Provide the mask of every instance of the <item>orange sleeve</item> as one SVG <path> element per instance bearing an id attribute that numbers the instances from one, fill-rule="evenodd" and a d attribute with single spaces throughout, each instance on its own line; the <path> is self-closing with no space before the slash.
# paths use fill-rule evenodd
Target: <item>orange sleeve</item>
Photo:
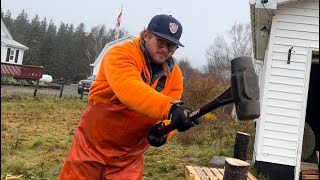
<path id="1" fill-rule="evenodd" d="M 125 48 L 121 46 L 117 46 L 108 51 L 108 52 L 104 57 L 101 65 L 105 74 L 107 80 L 113 91 L 120 101 L 131 109 L 154 119 L 161 120 L 167 119 L 168 113 L 172 105 L 170 102 L 178 99 L 159 93 L 144 82 L 141 77 L 141 73 L 137 67 L 139 62 L 141 58 L 139 53 L 131 52 L 129 48 Z M 174 74 L 171 75 L 175 76 Z"/>

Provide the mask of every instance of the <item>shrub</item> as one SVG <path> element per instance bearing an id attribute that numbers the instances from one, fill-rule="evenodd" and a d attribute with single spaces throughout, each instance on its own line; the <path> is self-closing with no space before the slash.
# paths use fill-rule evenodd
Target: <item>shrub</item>
<path id="1" fill-rule="evenodd" d="M 15 78 L 7 76 L 1 76 L 1 83 L 17 83 L 17 80 Z"/>

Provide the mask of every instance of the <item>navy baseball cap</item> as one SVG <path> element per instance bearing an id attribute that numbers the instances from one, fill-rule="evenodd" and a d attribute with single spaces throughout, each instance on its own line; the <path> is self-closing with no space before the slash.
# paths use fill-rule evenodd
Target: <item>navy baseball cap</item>
<path id="1" fill-rule="evenodd" d="M 179 40 L 182 34 L 182 26 L 180 22 L 170 15 L 160 14 L 161 15 L 157 15 L 152 18 L 149 23 L 147 29 L 156 35 L 165 39 L 171 42 L 180 46 L 184 47 L 184 45 L 179 42 Z"/>

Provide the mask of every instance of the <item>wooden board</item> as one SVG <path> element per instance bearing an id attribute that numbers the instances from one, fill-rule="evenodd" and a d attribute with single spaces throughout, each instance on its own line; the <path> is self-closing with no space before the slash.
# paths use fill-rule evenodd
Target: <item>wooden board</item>
<path id="1" fill-rule="evenodd" d="M 318 170 L 318 168 L 317 164 L 313 163 L 301 162 L 301 168 L 300 166 L 301 171 L 308 170 Z"/>
<path id="2" fill-rule="evenodd" d="M 224 169 L 218 168 L 205 167 L 197 166 L 186 166 L 185 171 L 185 175 L 187 179 L 188 180 L 223 180 Z M 248 173 L 248 177 L 247 180 L 258 180 L 250 173 Z"/>
<path id="3" fill-rule="evenodd" d="M 319 180 L 319 175 L 302 175 L 302 180 Z"/>
<path id="4" fill-rule="evenodd" d="M 319 170 L 302 170 L 301 172 L 301 176 L 302 180 L 319 180 Z"/>

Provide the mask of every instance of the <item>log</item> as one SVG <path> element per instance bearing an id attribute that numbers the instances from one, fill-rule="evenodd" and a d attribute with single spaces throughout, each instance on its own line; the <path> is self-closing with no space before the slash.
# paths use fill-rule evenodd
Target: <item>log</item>
<path id="1" fill-rule="evenodd" d="M 244 161 L 238 159 L 232 158 L 226 158 L 224 170 L 224 173 L 223 180 L 247 180 L 248 176 L 248 172 L 250 165 L 250 164 Z"/>
<path id="2" fill-rule="evenodd" d="M 314 153 L 316 142 L 316 138 L 314 133 L 312 129 L 308 123 L 306 121 L 305 123 L 303 139 L 302 150 L 301 157 L 301 161 L 305 161 Z"/>
<path id="3" fill-rule="evenodd" d="M 239 159 L 245 161 L 247 160 L 247 152 L 250 139 L 250 134 L 249 134 L 242 132 L 238 132 L 236 135 L 235 143 L 234 148 L 234 158 Z"/>

